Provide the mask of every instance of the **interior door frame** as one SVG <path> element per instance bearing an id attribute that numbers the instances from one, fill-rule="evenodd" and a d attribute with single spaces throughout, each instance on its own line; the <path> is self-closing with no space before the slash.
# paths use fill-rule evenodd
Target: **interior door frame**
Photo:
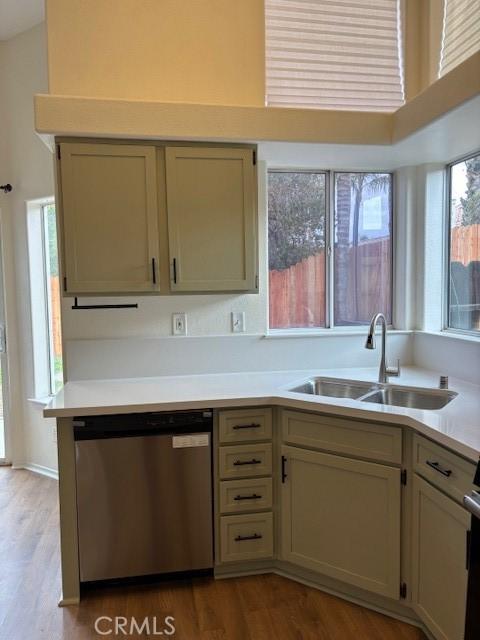
<path id="1" fill-rule="evenodd" d="M 0 366 L 2 374 L 2 381 L 0 393 L 2 393 L 3 399 L 4 447 L 5 454 L 3 458 L 0 458 L 0 466 L 11 465 L 11 434 L 10 427 L 11 407 L 10 403 L 11 399 L 10 388 L 9 365 L 8 338 L 6 303 L 6 297 L 5 293 L 6 287 L 4 252 L 5 223 L 4 214 L 4 210 L 0 209 L 0 325 L 3 325 L 4 337 L 4 349 L 0 354 Z"/>

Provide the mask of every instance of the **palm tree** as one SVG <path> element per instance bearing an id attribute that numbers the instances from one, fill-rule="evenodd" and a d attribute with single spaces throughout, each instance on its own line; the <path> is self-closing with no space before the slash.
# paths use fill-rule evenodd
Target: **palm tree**
<path id="1" fill-rule="evenodd" d="M 352 289 L 353 301 L 353 307 L 355 311 L 355 320 L 359 320 L 360 316 L 359 295 L 359 277 L 360 267 L 358 263 L 359 253 L 357 249 L 359 245 L 359 230 L 361 205 L 366 196 L 384 193 L 390 186 L 390 176 L 386 174 L 350 173 L 337 175 L 336 190 L 336 219 L 337 241 L 337 257 L 336 264 L 338 281 L 345 284 L 343 291 L 337 291 L 337 303 L 338 317 L 346 320 L 347 302 L 347 291 L 346 284 L 348 280 L 349 258 L 349 247 L 353 246 L 355 265 L 353 276 L 354 281 Z M 350 219 L 353 213 L 352 238 L 351 246 L 349 241 Z M 367 320 L 361 317 L 361 321 Z"/>

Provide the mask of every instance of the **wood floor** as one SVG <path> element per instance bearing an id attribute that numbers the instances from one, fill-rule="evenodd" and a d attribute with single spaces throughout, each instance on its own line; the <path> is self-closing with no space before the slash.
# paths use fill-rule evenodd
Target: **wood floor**
<path id="1" fill-rule="evenodd" d="M 57 485 L 55 481 L 29 472 L 0 467 L 0 638 L 7 640 L 80 640 L 105 637 L 131 637 L 156 638 L 155 632 L 164 629 L 164 616 L 173 616 L 176 633 L 171 637 L 181 640 L 425 640 L 421 630 L 272 574 L 226 580 L 200 579 L 192 581 L 135 587 L 100 589 L 86 594 L 80 606 L 57 608 L 60 590 Z M 95 621 L 99 616 L 135 618 L 139 624 L 148 616 L 148 627 L 140 636 L 134 629 L 133 634 L 101 635 L 94 630 Z M 102 620 L 99 627 L 104 633 L 112 628 L 108 620 Z M 157 629 L 152 628 L 154 616 L 157 620 Z"/>

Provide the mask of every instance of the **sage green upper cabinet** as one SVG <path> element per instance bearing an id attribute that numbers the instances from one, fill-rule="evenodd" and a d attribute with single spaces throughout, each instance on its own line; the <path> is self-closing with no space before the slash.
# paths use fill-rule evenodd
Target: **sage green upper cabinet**
<path id="1" fill-rule="evenodd" d="M 252 291 L 257 290 L 257 250 L 256 233 L 257 219 L 254 152 L 251 148 L 189 147 L 178 146 L 165 148 L 169 248 L 171 272 L 171 291 L 179 292 Z"/>
<path id="2" fill-rule="evenodd" d="M 400 575 L 400 469 L 384 465 L 282 445 L 286 476 L 281 486 L 281 539 L 282 559 L 294 564 L 360 588 L 395 599 L 399 599 Z"/>
<path id="3" fill-rule="evenodd" d="M 63 264 L 65 280 L 65 293 L 70 294 L 115 294 L 159 291 L 159 243 L 157 193 L 156 152 L 154 146 L 76 143 L 61 143 L 59 164 L 62 211 L 61 220 L 61 231 L 63 235 Z"/>

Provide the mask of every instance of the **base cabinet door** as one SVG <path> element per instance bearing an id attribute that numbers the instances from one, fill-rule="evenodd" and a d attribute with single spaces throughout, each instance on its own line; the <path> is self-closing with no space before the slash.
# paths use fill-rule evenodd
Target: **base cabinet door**
<path id="1" fill-rule="evenodd" d="M 464 636 L 466 596 L 468 573 L 466 569 L 466 547 L 470 518 L 466 510 L 415 474 L 414 480 L 413 517 L 413 538 L 412 542 L 413 558 L 413 574 L 412 597 L 416 612 L 437 640 L 461 640 Z"/>
<path id="2" fill-rule="evenodd" d="M 282 508 L 281 547 L 284 560 L 375 593 L 398 599 L 400 582 L 400 469 L 287 446 L 282 446 L 283 464 L 286 476 L 282 485 Z"/>

